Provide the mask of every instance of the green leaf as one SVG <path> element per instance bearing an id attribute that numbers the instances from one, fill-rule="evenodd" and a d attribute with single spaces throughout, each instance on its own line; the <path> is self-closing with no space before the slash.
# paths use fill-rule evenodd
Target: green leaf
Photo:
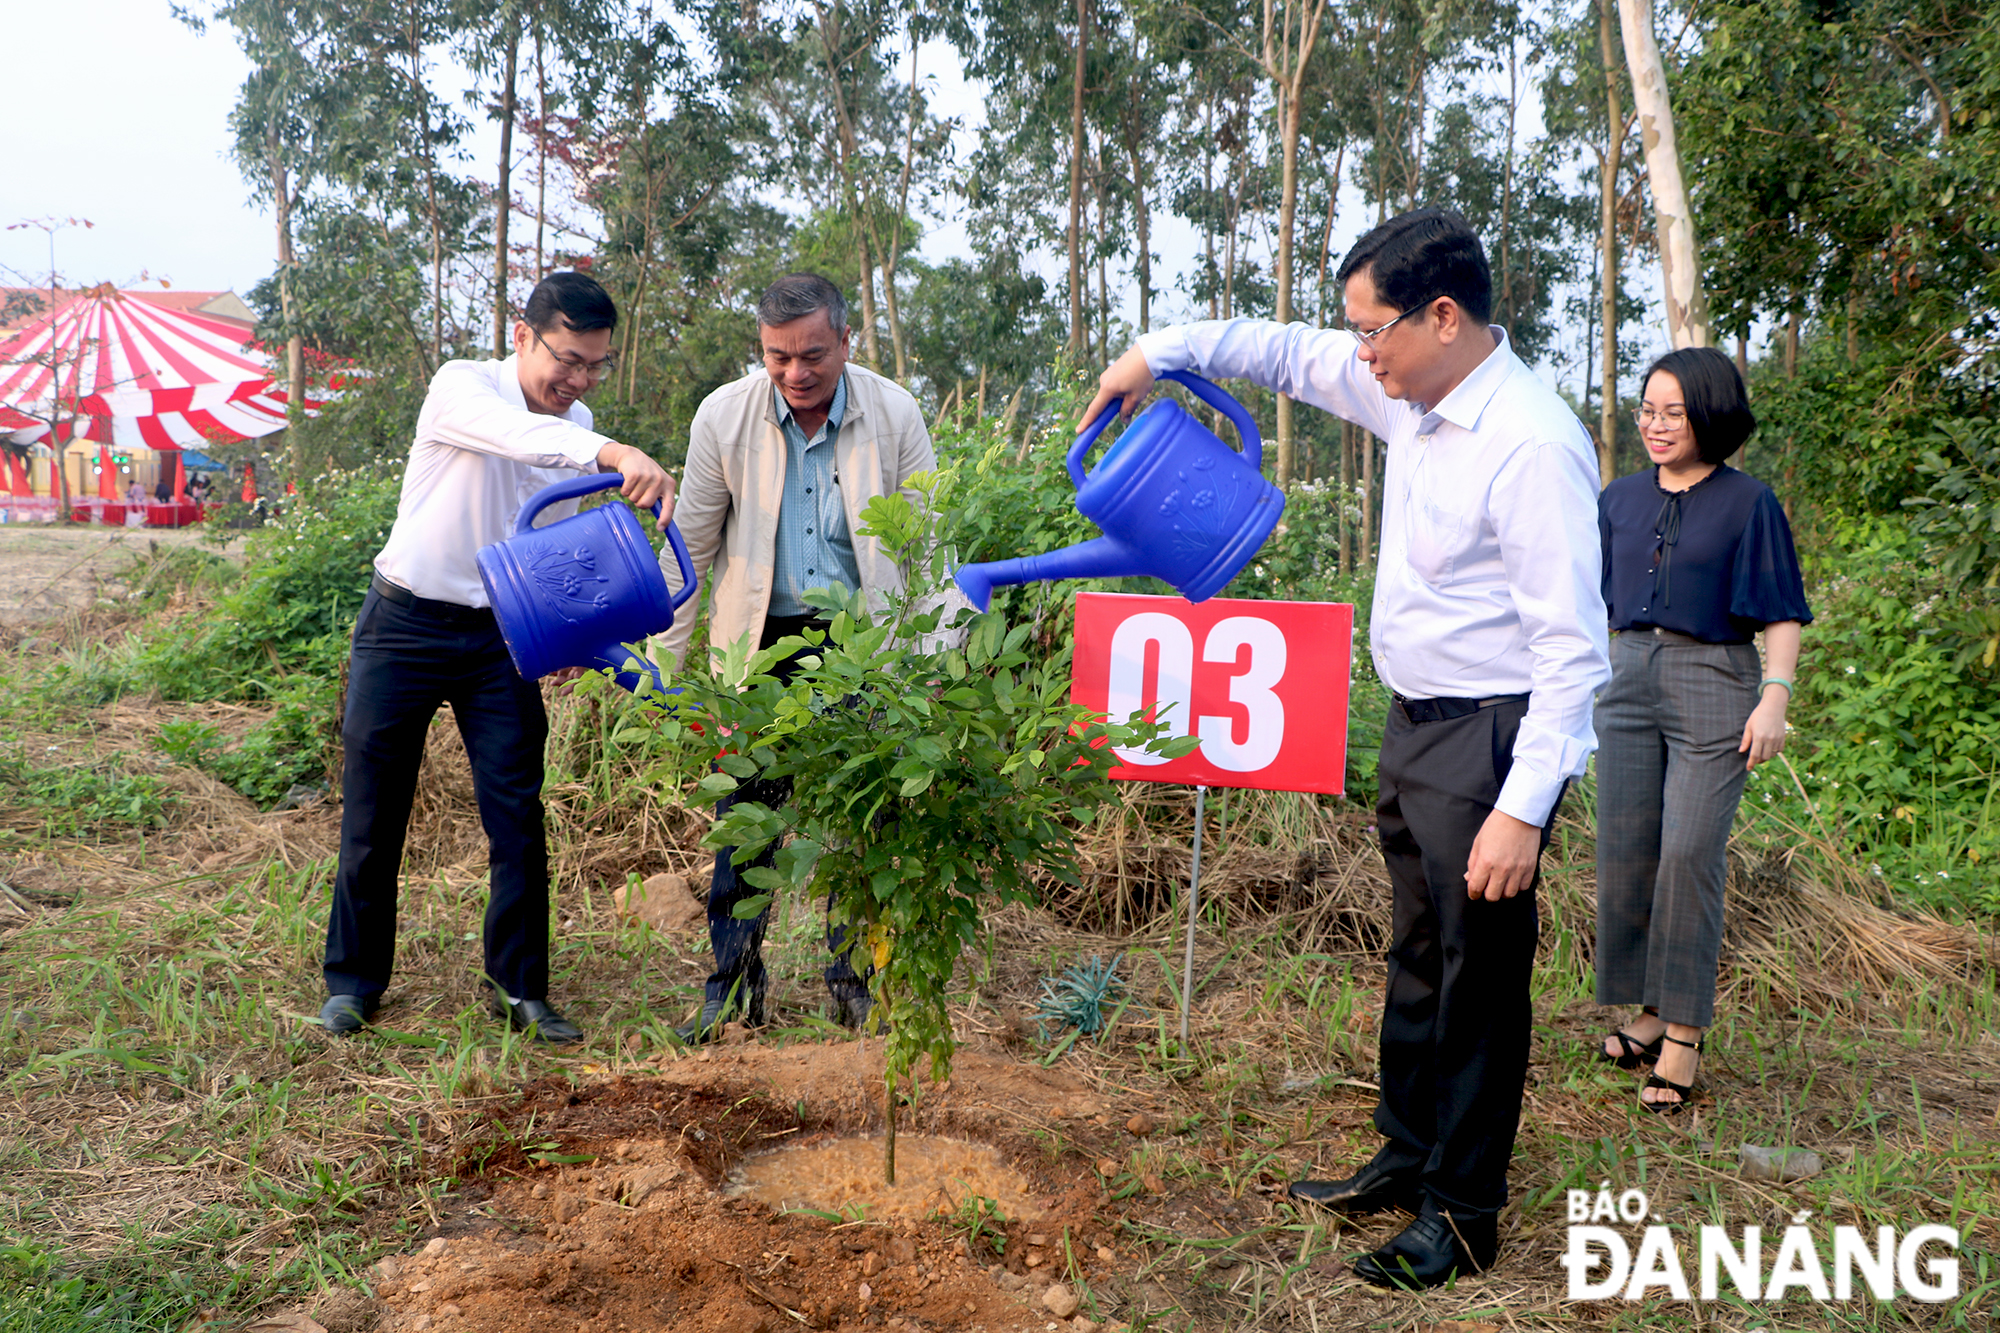
<path id="1" fill-rule="evenodd" d="M 738 779 L 748 780 L 757 776 L 759 769 L 755 761 L 743 755 L 735 753 L 725 753 L 715 760 L 717 766 L 725 772 Z"/>
<path id="2" fill-rule="evenodd" d="M 697 793 L 710 797 L 719 797 L 736 790 L 739 784 L 736 779 L 725 773 L 713 773 L 703 778 L 696 786 Z"/>
<path id="3" fill-rule="evenodd" d="M 899 792 L 900 796 L 906 799 L 916 796 L 929 789 L 934 781 L 934 772 L 927 769 L 920 773 L 904 779 Z"/>
<path id="4" fill-rule="evenodd" d="M 753 896 L 739 901 L 731 909 L 732 918 L 739 920 L 753 920 L 763 914 L 768 908 L 772 900 L 772 895 L 768 893 Z"/>
<path id="5" fill-rule="evenodd" d="M 789 879 L 774 868 L 762 866 L 749 866 L 738 871 L 739 878 L 755 887 L 772 892 L 788 886 Z"/>

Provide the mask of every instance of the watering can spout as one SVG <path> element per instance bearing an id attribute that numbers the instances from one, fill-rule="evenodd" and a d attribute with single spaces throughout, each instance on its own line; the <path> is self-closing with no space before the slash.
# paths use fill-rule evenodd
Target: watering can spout
<path id="1" fill-rule="evenodd" d="M 989 610 L 992 588 L 1046 580 L 1134 577 L 1153 572 L 1144 557 L 1121 540 L 1106 536 L 1040 555 L 1027 556 L 1002 561 L 962 565 L 953 576 L 961 591 L 981 612 Z"/>
<path id="2" fill-rule="evenodd" d="M 1077 489 L 1076 510 L 1106 533 L 1103 537 L 1043 555 L 963 566 L 954 574 L 959 588 L 981 612 L 989 608 L 993 587 L 1045 580 L 1151 576 L 1171 585 L 1192 603 L 1218 594 L 1254 556 L 1277 523 L 1284 507 L 1284 494 L 1261 475 L 1262 446 L 1254 420 L 1232 397 L 1206 380 L 1186 372 L 1168 371 L 1163 376 L 1180 382 L 1235 423 L 1244 449 L 1231 449 L 1177 404 L 1166 400 L 1149 409 L 1108 449 L 1095 472 L 1085 472 L 1084 457 L 1122 405 L 1113 401 L 1071 445 L 1065 464 Z"/>

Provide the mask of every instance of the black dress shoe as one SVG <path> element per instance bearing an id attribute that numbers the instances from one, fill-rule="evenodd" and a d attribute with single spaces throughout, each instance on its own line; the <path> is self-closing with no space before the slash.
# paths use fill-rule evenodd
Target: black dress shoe
<path id="1" fill-rule="evenodd" d="M 699 1045 L 719 1038 L 725 1025 L 738 1017 L 739 1011 L 733 990 L 727 998 L 706 998 L 700 1016 L 695 1020 L 676 1029 L 673 1034 L 684 1045 Z M 765 1026 L 765 998 L 762 990 L 752 990 L 749 995 L 745 1020 L 750 1027 Z"/>
<path id="2" fill-rule="evenodd" d="M 320 1014 L 320 1021 L 324 1030 L 330 1034 L 343 1036 L 350 1035 L 364 1026 L 373 1016 L 376 1006 L 361 996 L 343 994 L 330 996 L 323 1005 Z"/>
<path id="3" fill-rule="evenodd" d="M 503 1000 L 489 996 L 489 1008 L 505 1018 L 514 1030 L 531 1033 L 537 1041 L 553 1044 L 572 1044 L 582 1040 L 582 1030 L 542 1000 Z"/>
<path id="4" fill-rule="evenodd" d="M 368 1003 L 358 995 L 327 995 L 325 1004 L 320 1006 L 320 1026 L 336 1037 L 346 1037 L 361 1030 L 368 1021 Z"/>
<path id="5" fill-rule="evenodd" d="M 1338 1181 L 1302 1180 L 1292 1183 L 1286 1191 L 1289 1197 L 1345 1213 L 1359 1213 L 1395 1207 L 1416 1213 L 1424 1197 L 1415 1175 L 1392 1172 L 1371 1162 L 1352 1176 Z"/>
<path id="6" fill-rule="evenodd" d="M 1354 1261 L 1354 1275 L 1374 1285 L 1395 1289 L 1414 1290 L 1438 1287 L 1458 1277 L 1469 1277 L 1491 1267 L 1497 1251 L 1496 1223 L 1488 1216 L 1453 1220 L 1427 1208 L 1424 1214 L 1383 1247 Z"/>

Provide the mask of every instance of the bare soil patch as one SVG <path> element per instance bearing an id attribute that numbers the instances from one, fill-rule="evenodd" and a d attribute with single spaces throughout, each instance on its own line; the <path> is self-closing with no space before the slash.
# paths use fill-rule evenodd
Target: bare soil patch
<path id="1" fill-rule="evenodd" d="M 1109 1204 L 1088 1150 L 1115 1153 L 1124 1131 L 1111 1106 L 1071 1076 L 976 1052 L 964 1052 L 950 1080 L 901 1113 L 905 1130 L 993 1143 L 1029 1183 L 1036 1215 L 1005 1222 L 1003 1255 L 983 1236 L 957 1236 L 934 1221 L 843 1219 L 774 1210 L 725 1188 L 745 1157 L 783 1143 L 806 1145 L 881 1128 L 880 1042 L 779 1046 L 751 1044 L 657 1059 L 657 1064 L 591 1084 L 544 1078 L 470 1134 L 461 1154 L 478 1207 L 465 1217 L 465 1228 L 377 1266 L 383 1330 L 446 1328 L 491 1333 L 531 1328 L 570 1333 L 653 1328 L 722 1333 L 789 1328 L 1027 1330 L 1045 1326 L 1049 1287 L 1079 1278 L 1102 1282 L 1119 1264 L 1120 1225 L 1150 1206 Z M 1034 1132 L 1058 1124 L 1074 1132 L 1074 1150 L 1052 1155 Z"/>
<path id="2" fill-rule="evenodd" d="M 115 604 L 137 591 L 138 581 L 132 574 L 134 558 L 161 549 L 202 545 L 204 529 L 135 529 L 66 524 L 0 524 L 0 624 L 20 625 Z M 240 558 L 240 546 L 224 552 L 232 559 Z"/>

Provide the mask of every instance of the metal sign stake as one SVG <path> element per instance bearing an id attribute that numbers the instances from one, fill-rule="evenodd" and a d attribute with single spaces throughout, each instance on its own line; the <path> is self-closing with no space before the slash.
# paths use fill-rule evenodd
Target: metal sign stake
<path id="1" fill-rule="evenodd" d="M 1190 888 L 1188 898 L 1188 919 L 1185 950 L 1180 1037 L 1185 1051 L 1189 1042 L 1191 1001 L 1194 975 L 1195 936 L 1197 920 L 1206 787 L 1196 784 L 1195 817 Z"/>

